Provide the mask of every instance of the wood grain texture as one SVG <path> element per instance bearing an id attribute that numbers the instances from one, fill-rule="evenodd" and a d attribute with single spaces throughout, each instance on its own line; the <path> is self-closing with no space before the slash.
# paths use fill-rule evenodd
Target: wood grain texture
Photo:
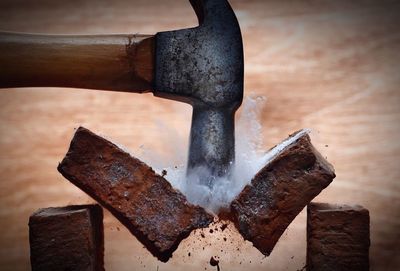
<path id="1" fill-rule="evenodd" d="M 92 89 L 137 92 L 141 93 L 152 89 L 154 73 L 154 43 L 153 36 L 145 35 L 46 35 L 0 32 L 0 87 L 4 88 L 11 87 L 68 87 Z"/>
<path id="2" fill-rule="evenodd" d="M 329 187 L 320 194 L 316 201 L 346 204 L 359 204 L 369 209 L 371 220 L 370 270 L 397 270 L 400 265 L 400 170 L 399 166 L 400 150 L 400 74 L 399 70 L 400 56 L 400 4 L 396 1 L 370 1 L 366 0 L 346 1 L 325 1 L 231 0 L 241 25 L 245 49 L 245 95 L 267 96 L 266 106 L 261 112 L 266 149 L 286 138 L 288 134 L 305 127 L 313 129 L 312 143 L 335 167 L 337 177 Z M 138 157 L 143 150 L 180 155 L 185 155 L 192 111 L 187 105 L 143 95 L 58 88 L 3 89 L 0 97 L 0 270 L 25 270 L 29 269 L 28 217 L 36 208 L 93 202 L 84 193 L 71 185 L 57 173 L 56 168 L 67 149 L 75 128 L 82 125 L 126 146 Z M 8 31 L 66 34 L 156 33 L 160 31 L 196 26 L 197 20 L 187 0 L 168 1 L 152 0 L 128 1 L 60 1 L 40 0 L 36 1 L 4 0 L 0 2 L 0 30 Z M 223 232 L 206 233 L 204 239 L 197 233 L 183 241 L 168 264 L 159 264 L 109 213 L 105 212 L 105 270 L 155 270 L 178 270 L 201 269 L 214 270 L 209 264 L 210 256 L 220 256 L 221 270 L 296 270 L 304 267 L 306 252 L 306 215 L 304 210 L 288 228 L 269 257 L 265 258 L 230 227 Z M 167 164 L 175 163 L 177 159 L 167 159 Z"/>

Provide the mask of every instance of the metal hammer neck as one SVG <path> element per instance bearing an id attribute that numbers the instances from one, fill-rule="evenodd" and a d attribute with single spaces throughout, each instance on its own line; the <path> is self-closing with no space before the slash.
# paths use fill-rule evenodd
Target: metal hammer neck
<path id="1" fill-rule="evenodd" d="M 187 175 L 195 173 L 197 168 L 205 168 L 209 170 L 212 176 L 204 176 L 204 183 L 210 186 L 212 185 L 210 178 L 221 177 L 228 175 L 233 164 L 235 155 L 234 150 L 234 111 L 227 109 L 218 108 L 218 109 L 194 105 L 193 110 L 191 131 L 190 138 L 189 158 L 188 163 Z"/>

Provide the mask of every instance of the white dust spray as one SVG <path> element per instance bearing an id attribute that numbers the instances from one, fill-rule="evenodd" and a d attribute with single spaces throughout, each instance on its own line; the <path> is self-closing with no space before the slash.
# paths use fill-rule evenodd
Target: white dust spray
<path id="1" fill-rule="evenodd" d="M 165 177 L 174 187 L 182 192 L 187 198 L 189 202 L 199 205 L 214 213 L 218 213 L 221 208 L 228 207 L 230 203 L 252 179 L 256 173 L 277 155 L 281 151 L 295 141 L 302 135 L 310 131 L 304 130 L 295 136 L 283 142 L 266 153 L 260 150 L 263 144 L 262 128 L 260 122 L 260 115 L 261 111 L 265 105 L 266 99 L 263 97 L 248 97 L 244 99 L 241 112 L 237 115 L 235 126 L 235 163 L 229 177 L 220 178 L 216 178 L 212 187 L 202 184 L 198 177 L 208 173 L 206 168 L 198 168 L 189 176 L 186 175 L 186 159 L 188 150 L 178 142 L 184 142 L 177 132 L 165 126 L 161 127 L 164 135 L 178 144 L 171 144 L 173 147 L 169 153 L 168 157 L 164 157 L 155 151 L 151 151 L 143 148 L 139 158 L 153 167 L 161 175 L 164 169 L 167 173 Z"/>

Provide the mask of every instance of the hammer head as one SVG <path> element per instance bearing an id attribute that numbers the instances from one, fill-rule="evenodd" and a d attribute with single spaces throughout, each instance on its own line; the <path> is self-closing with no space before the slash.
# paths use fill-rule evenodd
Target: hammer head
<path id="1" fill-rule="evenodd" d="M 155 75 L 155 87 L 156 95 L 193 104 L 199 103 L 214 107 L 219 107 L 236 109 L 240 106 L 243 94 L 243 50 L 241 32 L 234 13 L 227 0 L 190 0 L 198 18 L 200 25 L 195 28 L 157 33 L 156 38 Z"/>
<path id="2" fill-rule="evenodd" d="M 194 28 L 157 33 L 156 38 L 155 71 L 155 78 L 154 85 L 155 95 L 192 104 L 194 110 L 192 124 L 188 169 L 205 166 L 218 176 L 225 175 L 234 159 L 234 113 L 241 103 L 243 96 L 243 49 L 241 33 L 237 19 L 227 0 L 190 0 L 199 20 L 199 26 Z"/>

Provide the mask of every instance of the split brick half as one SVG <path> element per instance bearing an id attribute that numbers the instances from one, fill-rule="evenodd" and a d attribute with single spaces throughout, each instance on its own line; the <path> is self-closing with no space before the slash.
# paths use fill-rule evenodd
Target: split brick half
<path id="1" fill-rule="evenodd" d="M 180 241 L 187 237 L 193 229 L 207 227 L 213 220 L 213 216 L 207 213 L 203 208 L 188 203 L 184 195 L 172 187 L 170 183 L 161 176 L 155 173 L 153 169 L 121 149 L 114 144 L 84 128 L 80 127 L 76 132 L 73 138 L 68 152 L 58 167 L 59 172 L 72 183 L 96 200 L 106 208 L 129 229 L 132 234 L 155 256 L 161 261 L 166 262 L 179 245 Z"/>
<path id="2" fill-rule="evenodd" d="M 335 176 L 334 169 L 320 154 L 312 145 L 308 134 L 301 130 L 290 137 L 298 137 L 297 139 L 274 156 L 270 162 L 256 174 L 249 185 L 247 185 L 231 204 L 230 215 L 241 235 L 247 240 L 251 242 L 259 251 L 265 255 L 269 255 L 273 249 L 280 237 L 288 226 L 307 204 L 325 188 L 329 185 Z"/>

